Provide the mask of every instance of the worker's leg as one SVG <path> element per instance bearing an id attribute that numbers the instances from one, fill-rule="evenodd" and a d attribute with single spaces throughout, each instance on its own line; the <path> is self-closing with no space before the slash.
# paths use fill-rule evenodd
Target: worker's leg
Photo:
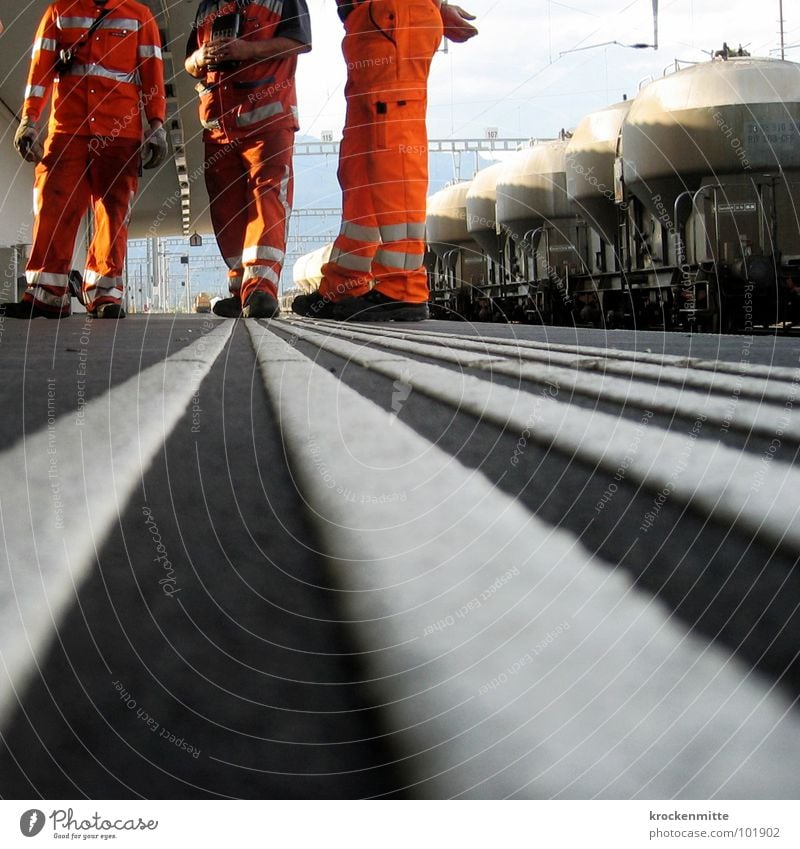
<path id="1" fill-rule="evenodd" d="M 90 198 L 88 175 L 89 138 L 56 133 L 47 139 L 43 160 L 36 166 L 34 189 L 34 222 L 32 247 L 26 268 L 27 288 L 22 298 L 42 311 L 56 315 L 70 315 L 70 297 L 68 293 L 68 278 L 72 263 L 75 239 Z"/>
<path id="2" fill-rule="evenodd" d="M 205 182 L 209 197 L 211 221 L 221 256 L 228 267 L 228 288 L 232 295 L 239 297 L 242 283 L 243 270 L 242 255 L 248 219 L 248 174 L 246 166 L 235 144 L 219 144 L 207 142 L 205 146 Z"/>
<path id="3" fill-rule="evenodd" d="M 372 281 L 371 266 L 380 238 L 373 206 L 373 188 L 369 171 L 369 160 L 378 154 L 380 141 L 375 135 L 370 97 L 349 97 L 344 131 L 340 151 L 338 177 L 342 192 L 342 223 L 329 260 L 322 268 L 323 276 L 319 291 L 327 300 L 334 302 L 346 297 L 358 296 L 368 292 Z"/>
<path id="4" fill-rule="evenodd" d="M 285 257 L 288 226 L 293 200 L 293 181 L 292 156 L 295 132 L 291 129 L 279 129 L 241 143 L 240 148 L 242 159 L 247 169 L 247 221 L 244 235 L 242 253 L 243 278 L 241 289 L 241 302 L 245 305 L 253 292 L 262 291 L 277 299 L 279 281 Z"/>
<path id="5" fill-rule="evenodd" d="M 140 145 L 135 139 L 92 139 L 89 151 L 91 159 L 89 175 L 94 213 L 94 234 L 88 251 L 83 283 L 84 301 L 89 312 L 94 312 L 103 304 L 121 304 L 124 291 L 124 272 L 128 227 L 133 201 L 138 184 Z"/>

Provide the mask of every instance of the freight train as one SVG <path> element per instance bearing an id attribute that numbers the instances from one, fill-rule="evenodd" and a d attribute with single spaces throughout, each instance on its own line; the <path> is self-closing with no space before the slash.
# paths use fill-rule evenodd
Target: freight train
<path id="1" fill-rule="evenodd" d="M 785 330 L 800 324 L 800 64 L 776 59 L 758 58 L 725 47 L 710 61 L 675 68 L 642 86 L 637 96 L 585 116 L 573 131 L 532 145 L 478 172 L 472 180 L 451 185 L 428 198 L 426 258 L 434 317 L 479 321 L 511 321 L 619 328 L 684 329 L 714 332 Z"/>

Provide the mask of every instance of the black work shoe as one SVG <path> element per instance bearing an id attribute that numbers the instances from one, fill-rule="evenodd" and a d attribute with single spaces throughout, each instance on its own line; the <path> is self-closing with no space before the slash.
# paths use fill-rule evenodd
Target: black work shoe
<path id="1" fill-rule="evenodd" d="M 340 320 L 351 321 L 375 322 L 394 321 L 421 321 L 429 318 L 429 312 L 427 303 L 416 303 L 401 301 L 391 298 L 375 289 L 363 296 L 349 299 L 340 302 L 335 305 L 333 317 Z"/>
<path id="2" fill-rule="evenodd" d="M 53 312 L 40 308 L 32 301 L 23 300 L 19 302 L 10 302 L 0 304 L 0 315 L 7 318 L 26 319 L 28 320 L 40 317 L 51 319 L 56 319 L 65 318 L 70 315 L 70 311 L 60 312 Z"/>
<path id="3" fill-rule="evenodd" d="M 71 297 L 75 297 L 81 304 L 85 305 L 85 299 L 83 289 L 83 276 L 78 270 L 73 269 L 69 272 L 68 279 L 68 291 Z"/>
<path id="4" fill-rule="evenodd" d="M 294 298 L 292 302 L 291 308 L 294 313 L 302 316 L 314 318 L 334 318 L 335 304 L 316 291 L 306 295 L 300 295 Z"/>
<path id="5" fill-rule="evenodd" d="M 89 314 L 99 319 L 122 319 L 126 317 L 126 314 L 121 304 L 117 303 L 105 303 L 100 305 L 93 311 Z"/>
<path id="6" fill-rule="evenodd" d="M 212 308 L 213 313 L 222 317 L 231 318 L 239 318 L 242 313 L 242 305 L 239 296 L 233 296 L 228 298 L 220 299 L 214 304 Z"/>
<path id="7" fill-rule="evenodd" d="M 274 318 L 278 316 L 280 312 L 280 306 L 278 301 L 267 292 L 262 290 L 256 290 L 249 296 L 240 316 L 244 318 Z"/>

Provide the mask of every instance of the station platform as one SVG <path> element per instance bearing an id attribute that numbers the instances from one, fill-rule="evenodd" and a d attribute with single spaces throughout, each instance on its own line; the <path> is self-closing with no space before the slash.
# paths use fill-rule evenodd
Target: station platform
<path id="1" fill-rule="evenodd" d="M 1 322 L 0 583 L 0 795 L 4 798 L 282 798 L 791 799 L 800 793 L 798 498 L 800 368 L 796 340 L 440 322 L 380 325 L 294 319 L 229 321 L 212 316 L 136 316 L 114 323 L 76 315 L 64 321 Z"/>

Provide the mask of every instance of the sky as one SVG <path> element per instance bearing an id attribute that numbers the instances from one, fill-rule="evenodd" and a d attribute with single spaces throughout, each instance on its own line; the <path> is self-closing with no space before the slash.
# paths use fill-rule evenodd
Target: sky
<path id="1" fill-rule="evenodd" d="M 659 49 L 633 50 L 613 44 L 569 53 L 564 52 L 612 41 L 653 43 L 653 0 L 574 0 L 570 4 L 546 0 L 460 0 L 462 7 L 476 15 L 480 35 L 463 45 L 450 44 L 447 53 L 436 56 L 429 86 L 429 133 L 431 138 L 484 138 L 486 128 L 497 127 L 500 136 L 509 138 L 554 137 L 561 128 L 573 128 L 586 113 L 635 94 L 642 79 L 660 75 L 677 60 L 701 61 L 726 41 L 732 46 L 745 45 L 753 55 L 767 55 L 779 46 L 779 0 L 666 0 L 659 0 Z M 335 0 L 308 0 L 314 36 L 314 50 L 299 59 L 298 79 L 302 133 L 318 138 L 323 130 L 332 130 L 338 139 L 344 116 L 344 65 L 340 51 L 342 28 L 335 11 Z M 796 3 L 784 0 L 785 45 L 800 43 L 800 10 Z M 786 58 L 800 61 L 800 46 L 787 51 Z"/>

